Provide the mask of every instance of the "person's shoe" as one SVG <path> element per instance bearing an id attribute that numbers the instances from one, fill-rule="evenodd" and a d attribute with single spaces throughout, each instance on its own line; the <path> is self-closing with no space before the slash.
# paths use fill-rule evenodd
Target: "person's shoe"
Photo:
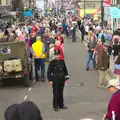
<path id="1" fill-rule="evenodd" d="M 39 77 L 37 77 L 36 80 L 38 83 L 40 81 Z"/>
<path id="2" fill-rule="evenodd" d="M 104 88 L 104 85 L 98 85 L 98 89 L 99 87 L 100 89 Z"/>
<path id="3" fill-rule="evenodd" d="M 45 79 L 41 79 L 42 82 L 45 82 Z"/>
<path id="4" fill-rule="evenodd" d="M 62 106 L 64 107 L 60 107 L 59 109 L 68 109 L 68 107 L 66 106 Z"/>
<path id="5" fill-rule="evenodd" d="M 89 68 L 85 69 L 88 71 L 89 71 Z"/>
<path id="6" fill-rule="evenodd" d="M 96 68 L 94 68 L 94 70 L 99 70 Z"/>
<path id="7" fill-rule="evenodd" d="M 54 108 L 54 111 L 58 112 L 60 110 L 58 108 Z"/>

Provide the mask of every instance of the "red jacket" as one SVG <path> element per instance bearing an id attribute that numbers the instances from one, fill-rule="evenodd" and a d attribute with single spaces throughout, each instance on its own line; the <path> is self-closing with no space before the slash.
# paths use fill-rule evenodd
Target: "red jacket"
<path id="1" fill-rule="evenodd" d="M 106 114 L 106 118 L 109 120 L 111 120 L 114 114 L 115 118 L 115 120 L 120 120 L 120 90 L 117 91 L 117 92 L 113 94 L 108 105 L 108 113 Z M 114 112 L 113 114 L 111 113 Z"/>
<path id="2" fill-rule="evenodd" d="M 63 60 L 64 60 L 64 53 L 61 45 L 57 46 L 54 48 L 54 51 L 58 49 L 60 50 L 60 59 Z"/>

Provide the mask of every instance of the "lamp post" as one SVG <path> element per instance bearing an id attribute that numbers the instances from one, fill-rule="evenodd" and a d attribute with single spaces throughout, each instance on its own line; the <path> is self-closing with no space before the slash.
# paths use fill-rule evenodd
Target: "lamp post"
<path id="1" fill-rule="evenodd" d="M 84 0 L 84 18 L 86 14 L 86 0 Z"/>
<path id="2" fill-rule="evenodd" d="M 31 8 L 31 0 L 29 0 L 29 8 Z"/>
<path id="3" fill-rule="evenodd" d="M 103 29 L 104 23 L 104 7 L 103 2 L 105 1 L 101 0 L 101 9 L 102 7 L 101 14 L 101 25 Z"/>

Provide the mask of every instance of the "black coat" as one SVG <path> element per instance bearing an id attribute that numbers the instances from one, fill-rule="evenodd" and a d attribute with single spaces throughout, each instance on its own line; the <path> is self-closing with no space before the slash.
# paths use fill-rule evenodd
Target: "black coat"
<path id="1" fill-rule="evenodd" d="M 49 81 L 53 81 L 54 82 L 55 77 L 58 76 L 64 79 L 64 80 L 68 80 L 66 78 L 67 75 L 68 77 L 68 73 L 64 60 L 55 60 L 57 59 L 54 60 L 50 62 L 48 67 L 47 76 Z"/>

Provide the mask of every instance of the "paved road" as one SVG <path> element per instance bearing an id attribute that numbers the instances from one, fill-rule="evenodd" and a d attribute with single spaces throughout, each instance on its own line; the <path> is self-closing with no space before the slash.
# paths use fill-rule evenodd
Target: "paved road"
<path id="1" fill-rule="evenodd" d="M 3 87 L 0 91 L 0 119 L 3 120 L 3 114 L 6 107 L 10 104 L 22 101 L 24 100 L 25 95 L 27 95 L 25 99 L 34 101 L 40 108 L 44 120 L 79 120 L 83 118 L 91 118 L 95 120 L 100 120 L 103 114 L 106 110 L 108 100 L 110 96 L 110 95 L 107 90 L 103 89 L 98 89 L 97 86 L 98 79 L 98 75 L 96 71 L 91 71 L 87 72 L 85 69 L 85 64 L 87 55 L 87 51 L 84 45 L 78 39 L 76 43 L 72 43 L 70 39 L 66 39 L 65 46 L 64 45 L 65 49 L 66 62 L 69 72 L 69 74 L 71 82 L 69 85 L 66 85 L 64 94 L 65 100 L 65 104 L 70 108 L 67 110 L 61 110 L 58 112 L 54 112 L 52 108 L 52 89 L 50 85 L 46 82 L 47 83 L 41 83 L 41 82 L 33 84 L 32 88 L 24 88 L 20 86 L 12 87 Z"/>

